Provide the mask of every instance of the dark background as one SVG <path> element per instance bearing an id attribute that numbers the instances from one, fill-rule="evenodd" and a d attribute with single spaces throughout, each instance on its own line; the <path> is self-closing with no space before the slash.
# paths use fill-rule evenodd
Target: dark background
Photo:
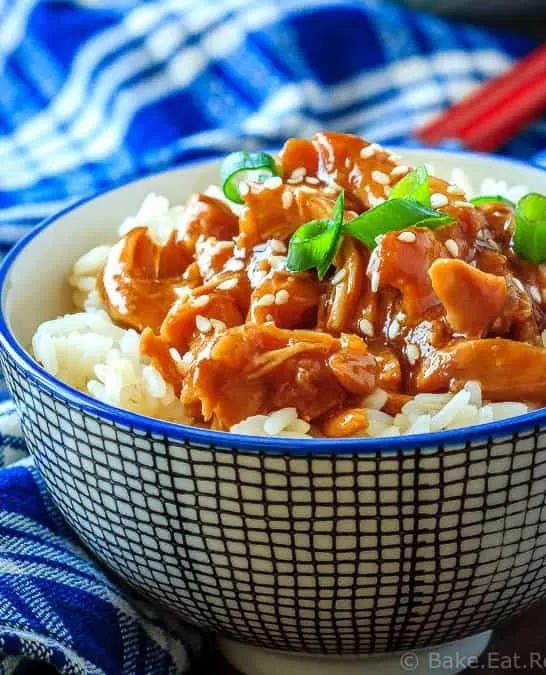
<path id="1" fill-rule="evenodd" d="M 532 20 L 527 19 L 523 20 L 513 19 L 490 19 L 479 23 L 496 29 L 503 30 L 514 33 L 520 33 L 532 36 L 542 40 L 546 40 L 546 18 L 542 16 Z M 511 3 L 516 7 L 518 0 L 506 0 L 506 2 Z M 544 3 L 546 10 L 546 0 Z"/>

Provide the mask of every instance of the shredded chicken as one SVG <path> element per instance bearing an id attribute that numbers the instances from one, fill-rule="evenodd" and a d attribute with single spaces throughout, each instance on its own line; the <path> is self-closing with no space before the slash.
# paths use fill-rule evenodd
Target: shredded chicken
<path id="1" fill-rule="evenodd" d="M 181 399 L 188 404 L 200 403 L 202 418 L 217 428 L 226 428 L 249 416 L 285 407 L 296 407 L 301 418 L 313 420 L 373 391 L 376 383 L 376 363 L 363 341 L 355 336 L 343 336 L 339 339 L 313 331 L 289 331 L 270 326 L 248 324 L 227 330 L 223 335 L 198 342 L 193 361 L 184 380 Z"/>
<path id="2" fill-rule="evenodd" d="M 311 140 L 289 139 L 278 158 L 281 180 L 248 184 L 240 219 L 221 201 L 198 193 L 188 202 L 178 227 L 163 246 L 153 240 L 145 226 L 131 231 L 114 246 L 97 283 L 106 309 L 115 322 L 142 330 L 141 350 L 169 383 L 194 420 L 224 430 L 248 416 L 294 406 L 302 418 L 316 423 L 315 430 L 331 437 L 363 433 L 368 423 L 361 400 L 378 386 L 386 392 L 385 410 L 396 414 L 414 393 L 455 390 L 468 380 L 479 380 L 486 398 L 498 400 L 522 399 L 543 403 L 546 399 L 546 355 L 541 338 L 546 326 L 546 268 L 522 261 L 512 248 L 514 213 L 509 205 L 499 204 L 473 208 L 462 193 L 435 176 L 430 182 L 436 208 L 454 218 L 454 223 L 435 229 L 415 227 L 382 235 L 372 251 L 350 236 L 342 237 L 327 278 L 319 280 L 314 270 L 297 273 L 286 270 L 288 241 L 300 225 L 312 220 L 330 218 L 339 190 L 345 191 L 346 220 L 388 199 L 390 189 L 410 170 L 388 151 L 355 136 L 321 132 Z"/>

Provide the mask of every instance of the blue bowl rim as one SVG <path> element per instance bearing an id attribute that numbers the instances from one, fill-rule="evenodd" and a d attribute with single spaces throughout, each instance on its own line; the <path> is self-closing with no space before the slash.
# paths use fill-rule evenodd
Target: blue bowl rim
<path id="1" fill-rule="evenodd" d="M 69 405 L 74 405 L 81 410 L 124 427 L 133 427 L 143 432 L 177 441 L 221 449 L 300 456 L 369 454 L 398 451 L 407 452 L 428 448 L 442 449 L 449 446 L 463 446 L 476 441 L 486 441 L 494 437 L 507 437 L 523 433 L 532 433 L 536 427 L 546 422 L 546 408 L 496 422 L 447 431 L 384 438 L 316 439 L 282 438 L 237 434 L 200 428 L 161 420 L 141 415 L 104 403 L 64 383 L 45 371 L 17 341 L 7 324 L 3 309 L 5 286 L 11 268 L 20 254 L 42 231 L 68 213 L 91 201 L 132 183 L 178 171 L 186 166 L 213 162 L 222 157 L 223 152 L 189 160 L 169 169 L 110 185 L 105 189 L 76 200 L 35 226 L 12 247 L 0 265 L 0 346 L 23 370 L 31 381 Z M 541 166 L 528 162 L 504 157 L 449 149 L 398 147 L 392 151 L 424 150 L 428 153 L 474 156 L 544 170 Z"/>

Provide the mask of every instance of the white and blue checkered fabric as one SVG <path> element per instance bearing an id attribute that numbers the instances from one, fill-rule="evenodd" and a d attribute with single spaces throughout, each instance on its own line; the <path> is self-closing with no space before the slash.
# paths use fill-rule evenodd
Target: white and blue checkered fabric
<path id="1" fill-rule="evenodd" d="M 307 135 L 324 128 L 358 133 L 383 143 L 410 144 L 413 130 L 488 78 L 497 75 L 534 46 L 531 42 L 411 12 L 373 0 L 235 0 L 197 2 L 189 0 L 0 0 L 0 255 L 28 229 L 75 197 L 198 157 L 245 147 L 274 146 L 290 135 Z M 121 591 L 83 552 L 52 505 L 30 460 L 12 463 L 25 453 L 12 404 L 8 401 L 0 405 L 0 467 L 0 529 L 0 661 L 0 675 L 11 672 L 22 655 L 51 663 L 61 672 L 104 675 L 158 675 L 185 671 L 197 640 L 192 632 Z M 546 122 L 539 122 L 504 148 L 505 154 L 530 159 L 546 146 Z"/>

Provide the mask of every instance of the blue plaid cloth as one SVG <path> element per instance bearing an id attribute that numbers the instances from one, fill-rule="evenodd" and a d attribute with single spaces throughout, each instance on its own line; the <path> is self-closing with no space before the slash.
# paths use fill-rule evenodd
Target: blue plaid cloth
<path id="1" fill-rule="evenodd" d="M 290 135 L 308 135 L 321 128 L 354 132 L 384 143 L 410 143 L 413 130 L 486 79 L 497 75 L 534 46 L 529 40 L 496 34 L 370 0 L 237 0 L 198 2 L 187 0 L 153 0 L 138 3 L 121 0 L 0 0 L 0 253 L 5 252 L 22 233 L 73 198 L 199 156 L 262 145 L 274 146 Z M 62 673 L 94 673 L 102 675 L 155 675 L 185 671 L 198 641 L 190 630 L 122 590 L 84 552 L 51 503 L 30 460 L 12 464 L 25 451 L 11 402 L 0 405 L 0 463 L 12 466 L 0 469 L 0 653 L 0 675 L 11 672 L 22 655 L 54 664 Z M 506 154 L 529 159 L 546 146 L 546 122 L 539 122 L 503 149 Z"/>

